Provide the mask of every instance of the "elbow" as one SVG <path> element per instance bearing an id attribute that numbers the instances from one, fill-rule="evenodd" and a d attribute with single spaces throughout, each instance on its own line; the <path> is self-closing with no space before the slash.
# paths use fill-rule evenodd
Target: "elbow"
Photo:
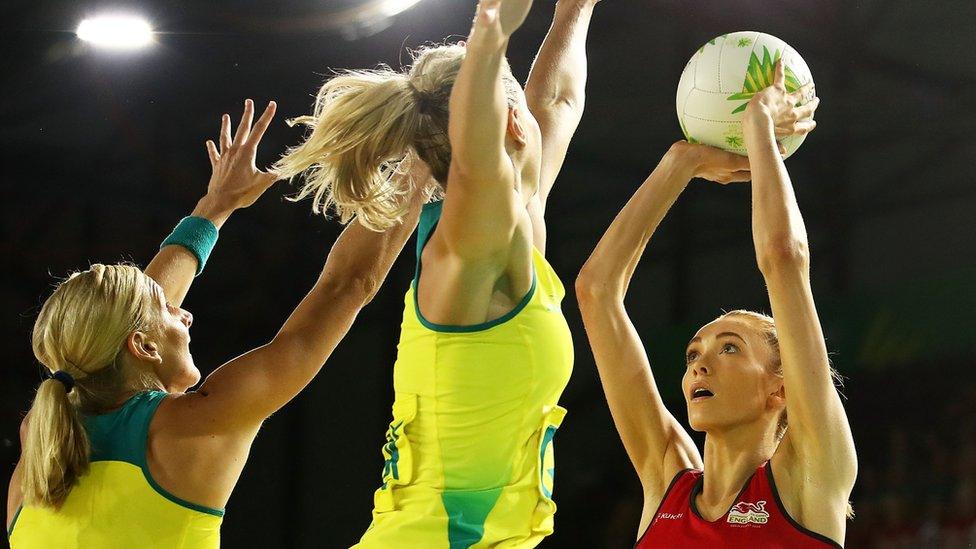
<path id="1" fill-rule="evenodd" d="M 586 309 L 591 308 L 601 303 L 605 303 L 612 299 L 619 298 L 620 294 L 619 289 L 614 286 L 610 277 L 605 276 L 598 273 L 591 267 L 584 265 L 577 277 L 575 281 L 575 292 L 580 309 Z"/>
<path id="2" fill-rule="evenodd" d="M 585 105 L 585 95 L 582 91 L 568 90 L 559 90 L 547 93 L 537 92 L 530 94 L 526 92 L 526 102 L 530 111 L 538 118 L 543 118 L 547 113 L 551 113 L 550 117 L 557 118 L 571 116 L 581 118 Z"/>
<path id="3" fill-rule="evenodd" d="M 330 301 L 334 303 L 338 301 L 348 302 L 352 301 L 359 308 L 369 303 L 379 291 L 382 281 L 368 272 L 360 273 L 346 273 L 339 275 L 325 271 L 322 277 L 324 282 L 323 289 L 330 297 Z"/>
<path id="4" fill-rule="evenodd" d="M 378 292 L 382 282 L 376 277 L 366 274 L 353 277 L 347 281 L 343 288 L 347 294 L 354 296 L 364 306 L 373 300 Z"/>
<path id="5" fill-rule="evenodd" d="M 792 237 L 783 237 L 773 239 L 757 245 L 757 260 L 760 271 L 766 275 L 773 274 L 784 271 L 806 270 L 809 266 L 810 257 L 808 244 L 806 240 Z"/>

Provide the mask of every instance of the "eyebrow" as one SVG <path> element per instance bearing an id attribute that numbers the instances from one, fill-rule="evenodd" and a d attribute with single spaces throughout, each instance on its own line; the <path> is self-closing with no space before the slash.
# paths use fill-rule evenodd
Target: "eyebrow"
<path id="1" fill-rule="evenodd" d="M 744 343 L 744 344 L 748 344 L 738 333 L 728 331 L 720 333 L 715 336 L 716 339 L 723 337 L 733 337 L 738 339 Z M 700 343 L 702 339 L 700 336 L 695 336 L 688 344 L 689 348 L 693 343 Z"/>
<path id="2" fill-rule="evenodd" d="M 740 335 L 734 332 L 723 332 L 716 335 L 716 339 L 723 337 L 734 337 L 738 339 L 744 343 L 747 343 Z"/>

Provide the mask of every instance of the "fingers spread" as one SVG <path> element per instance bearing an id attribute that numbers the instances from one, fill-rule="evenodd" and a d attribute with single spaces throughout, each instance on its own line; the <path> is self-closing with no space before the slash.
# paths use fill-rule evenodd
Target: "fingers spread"
<path id="1" fill-rule="evenodd" d="M 805 84 L 795 91 L 787 95 L 790 102 L 795 105 L 806 99 L 812 101 L 815 96 L 815 87 L 812 81 Z"/>
<path id="2" fill-rule="evenodd" d="M 785 87 L 785 74 L 784 63 L 782 58 L 777 60 L 775 67 L 774 85 L 780 88 Z"/>
<path id="3" fill-rule="evenodd" d="M 805 120 L 803 121 L 799 121 L 794 124 L 795 131 L 793 132 L 799 135 L 804 135 L 812 131 L 816 126 L 816 122 L 813 120 Z"/>
<path id="4" fill-rule="evenodd" d="M 215 167 L 217 163 L 220 159 L 220 155 L 216 147 L 216 146 L 212 140 L 206 140 L 206 146 L 208 154 L 212 167 Z"/>
<path id="5" fill-rule="evenodd" d="M 264 112 L 255 124 L 247 140 L 247 145 L 256 147 L 262 138 L 265 132 L 269 126 L 275 114 L 277 105 L 274 101 L 270 101 Z"/>
<path id="6" fill-rule="evenodd" d="M 231 143 L 230 124 L 230 118 L 228 114 L 223 114 L 221 120 L 221 126 L 219 139 L 220 145 L 220 151 L 223 152 L 227 150 Z"/>
<path id="7" fill-rule="evenodd" d="M 794 115 L 799 120 L 812 119 L 820 101 L 816 96 L 815 98 L 806 104 L 794 109 Z"/>
<path id="8" fill-rule="evenodd" d="M 250 132 L 253 119 L 253 114 L 254 108 L 252 100 L 248 99 L 245 102 L 244 112 L 233 141 L 235 145 L 242 145 L 247 139 Z"/>

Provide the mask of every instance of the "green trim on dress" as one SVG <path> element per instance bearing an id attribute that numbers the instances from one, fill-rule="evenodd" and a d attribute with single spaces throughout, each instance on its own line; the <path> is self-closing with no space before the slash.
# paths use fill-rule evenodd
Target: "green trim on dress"
<path id="1" fill-rule="evenodd" d="M 527 293 L 513 309 L 501 317 L 486 322 L 473 325 L 450 325 L 433 323 L 426 319 L 420 311 L 418 294 L 419 282 L 422 267 L 421 262 L 422 252 L 433 233 L 439 221 L 442 212 L 443 200 L 424 205 L 418 228 L 417 254 L 415 276 L 412 282 L 414 307 L 416 316 L 422 325 L 432 331 L 447 333 L 473 333 L 487 330 L 505 323 L 519 314 L 531 301 L 537 286 L 537 276 L 533 262 L 532 283 Z"/>

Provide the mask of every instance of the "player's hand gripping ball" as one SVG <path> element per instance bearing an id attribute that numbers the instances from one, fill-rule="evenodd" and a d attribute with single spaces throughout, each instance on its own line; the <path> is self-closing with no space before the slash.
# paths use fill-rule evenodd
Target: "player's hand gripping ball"
<path id="1" fill-rule="evenodd" d="M 743 155 L 746 151 L 742 125 L 742 116 L 751 98 L 759 91 L 771 85 L 774 81 L 776 61 L 782 57 L 784 64 L 786 92 L 791 93 L 812 82 L 812 75 L 806 63 L 794 49 L 778 38 L 761 32 L 747 31 L 722 35 L 704 44 L 691 58 L 683 71 L 678 85 L 676 103 L 678 117 L 685 139 L 692 143 L 705 144 Z M 780 139 L 786 158 L 796 151 L 805 139 L 805 135 L 796 134 Z M 798 103 L 803 104 L 813 99 L 812 86 L 808 86 L 811 92 Z"/>

